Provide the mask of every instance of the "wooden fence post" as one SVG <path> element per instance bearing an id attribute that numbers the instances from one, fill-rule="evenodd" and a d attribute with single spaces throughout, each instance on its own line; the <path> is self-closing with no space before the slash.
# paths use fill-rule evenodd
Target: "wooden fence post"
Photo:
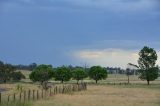
<path id="1" fill-rule="evenodd" d="M 79 85 L 76 85 L 76 91 L 78 91 L 78 89 Z"/>
<path id="2" fill-rule="evenodd" d="M 57 85 L 55 88 L 55 94 L 57 94 Z"/>
<path id="3" fill-rule="evenodd" d="M 30 92 L 32 91 L 28 90 L 28 100 L 30 100 Z"/>
<path id="4" fill-rule="evenodd" d="M 43 88 L 42 90 L 42 95 L 41 95 L 43 99 Z"/>
<path id="5" fill-rule="evenodd" d="M 72 85 L 72 91 L 74 91 L 74 85 Z"/>
<path id="6" fill-rule="evenodd" d="M 52 91 L 50 87 L 50 96 L 52 96 Z"/>
<path id="7" fill-rule="evenodd" d="M 69 94 L 70 90 L 70 85 L 68 85 L 68 89 L 67 91 Z"/>
<path id="8" fill-rule="evenodd" d="M 15 92 L 13 95 L 13 101 L 15 101 L 16 97 Z"/>
<path id="9" fill-rule="evenodd" d="M 60 92 L 61 87 L 59 85 L 58 90 L 59 94 Z"/>
<path id="10" fill-rule="evenodd" d="M 26 91 L 22 92 L 24 93 L 24 101 L 26 101 Z"/>
<path id="11" fill-rule="evenodd" d="M 68 86 L 69 85 L 65 86 L 65 88 L 64 92 L 67 93 L 68 91 Z"/>
<path id="12" fill-rule="evenodd" d="M 0 103 L 2 102 L 2 98 L 1 97 L 2 97 L 0 92 Z"/>
<path id="13" fill-rule="evenodd" d="M 66 86 L 66 93 L 69 93 L 69 86 L 70 85 Z"/>
<path id="14" fill-rule="evenodd" d="M 33 97 L 33 101 L 35 98 L 35 90 L 33 90 L 33 96 L 32 94 Z"/>
<path id="15" fill-rule="evenodd" d="M 39 91 L 37 89 L 37 101 L 39 98 Z"/>
<path id="16" fill-rule="evenodd" d="M 55 88 L 55 93 L 56 95 L 58 90 L 57 89 L 57 85 Z"/>
<path id="17" fill-rule="evenodd" d="M 54 88 L 54 95 L 55 93 L 55 86 Z"/>
<path id="18" fill-rule="evenodd" d="M 47 92 L 46 91 L 48 90 L 45 90 L 45 97 L 46 99 L 46 94 Z"/>
<path id="19" fill-rule="evenodd" d="M 54 87 L 54 96 L 56 93 L 56 87 Z"/>
<path id="20" fill-rule="evenodd" d="M 72 85 L 70 85 L 69 90 L 70 94 L 72 91 Z"/>
<path id="21" fill-rule="evenodd" d="M 19 96 L 20 102 L 21 100 L 21 96 L 22 98 L 21 91 Z"/>
<path id="22" fill-rule="evenodd" d="M 62 91 L 62 95 L 64 92 L 64 86 L 63 84 Z"/>
<path id="23" fill-rule="evenodd" d="M 8 103 L 10 100 L 10 95 L 8 95 Z"/>
<path id="24" fill-rule="evenodd" d="M 79 84 L 77 84 L 77 89 L 79 92 Z"/>
<path id="25" fill-rule="evenodd" d="M 85 90 L 87 90 L 87 83 L 85 83 Z"/>
<path id="26" fill-rule="evenodd" d="M 56 94 L 56 87 L 54 87 L 54 94 Z"/>

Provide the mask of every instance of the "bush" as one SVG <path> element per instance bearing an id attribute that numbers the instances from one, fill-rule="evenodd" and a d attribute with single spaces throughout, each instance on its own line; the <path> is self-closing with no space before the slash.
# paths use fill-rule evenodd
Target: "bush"
<path id="1" fill-rule="evenodd" d="M 25 76 L 20 72 L 15 72 L 13 73 L 12 74 L 12 79 L 15 81 L 20 81 L 21 79 L 25 79 Z"/>

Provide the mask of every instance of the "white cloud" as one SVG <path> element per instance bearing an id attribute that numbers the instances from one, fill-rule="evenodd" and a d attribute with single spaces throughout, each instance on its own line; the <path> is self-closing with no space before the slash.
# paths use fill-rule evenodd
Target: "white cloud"
<path id="1" fill-rule="evenodd" d="M 140 51 L 136 50 L 132 50 L 118 49 L 101 49 L 97 50 L 84 50 L 76 51 L 73 53 L 76 60 L 77 58 L 77 61 L 82 62 L 82 61 L 85 62 L 90 65 L 98 65 L 107 66 L 118 67 L 127 68 L 127 64 L 130 63 L 137 64 L 138 56 L 139 58 L 138 53 Z M 160 52 L 157 52 L 158 56 L 160 56 Z M 160 64 L 160 62 L 158 59 L 157 64 Z"/>

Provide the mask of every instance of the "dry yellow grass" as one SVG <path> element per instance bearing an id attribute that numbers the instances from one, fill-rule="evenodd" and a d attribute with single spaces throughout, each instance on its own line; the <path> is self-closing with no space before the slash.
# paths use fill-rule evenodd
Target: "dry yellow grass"
<path id="1" fill-rule="evenodd" d="M 45 100 L 35 102 L 34 105 L 35 106 L 160 106 L 160 89 L 153 89 L 145 88 L 133 87 L 135 88 L 129 87 L 110 86 L 104 85 L 99 86 L 93 85 L 91 86 L 89 86 L 87 91 L 79 92 L 73 93 L 75 94 L 65 95 L 56 95 L 49 99 L 44 101 Z"/>
<path id="2" fill-rule="evenodd" d="M 33 101 L 33 106 L 160 106 L 160 78 L 155 81 L 151 82 L 151 86 L 146 85 L 146 81 L 142 81 L 135 76 L 130 76 L 130 82 L 134 85 L 126 85 L 128 86 L 118 85 L 114 86 L 108 85 L 105 83 L 112 82 L 117 82 L 115 83 L 123 82 L 127 82 L 127 76 L 125 75 L 116 75 L 118 76 L 113 75 L 109 75 L 107 79 L 108 80 L 99 81 L 99 84 L 104 84 L 102 85 L 89 85 L 87 91 L 80 92 L 76 92 L 72 94 L 64 95 L 55 95 L 52 97 L 45 100 L 41 100 L 34 102 Z M 1 95 L 12 94 L 15 92 L 17 92 L 16 89 L 17 84 L 21 84 L 25 90 L 32 89 L 39 89 L 37 85 L 29 84 L 29 83 L 25 83 L 21 82 L 23 83 L 4 84 L 0 84 L 0 88 L 4 88 L 10 90 L 6 92 L 1 93 L 3 94 Z M 27 79 L 23 82 L 28 82 L 29 74 L 31 72 L 25 71 L 24 73 Z M 96 82 L 94 81 L 86 78 L 85 82 Z M 77 82 L 75 81 L 71 81 L 68 83 Z"/>
<path id="3" fill-rule="evenodd" d="M 29 89 L 32 90 L 34 89 L 35 90 L 40 88 L 36 85 L 36 86 L 32 84 L 18 83 L 13 83 L 11 84 L 0 84 L 0 88 L 6 89 L 7 91 L 1 93 L 2 95 L 2 101 L 5 102 L 8 100 L 8 96 L 10 96 L 10 100 L 13 100 L 13 94 L 15 93 L 16 94 L 16 98 L 20 97 L 19 96 L 19 93 L 22 91 L 28 91 Z M 23 89 L 18 89 L 18 86 L 21 86 L 22 88 Z"/>

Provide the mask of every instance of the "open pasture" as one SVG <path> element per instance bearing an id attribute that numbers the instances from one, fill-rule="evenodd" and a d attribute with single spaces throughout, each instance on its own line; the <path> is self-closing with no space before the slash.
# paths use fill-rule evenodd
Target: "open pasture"
<path id="1" fill-rule="evenodd" d="M 56 95 L 46 100 L 34 102 L 33 106 L 159 106 L 160 104 L 160 85 L 154 85 L 150 86 L 144 85 L 131 85 L 123 86 L 118 85 L 114 86 L 106 85 L 89 85 L 87 91 L 79 92 L 74 93 L 69 95 Z"/>
<path id="2" fill-rule="evenodd" d="M 150 83 L 152 84 L 148 86 L 146 81 L 142 81 L 137 77 L 139 76 L 130 76 L 130 85 L 119 85 L 119 83 L 127 83 L 127 76 L 118 74 L 117 75 L 113 74 L 109 74 L 107 79 L 106 80 L 98 81 L 98 84 L 95 84 L 95 81 L 88 78 L 87 78 L 83 81 L 88 83 L 88 89 L 85 91 L 78 92 L 74 92 L 69 94 L 60 94 L 54 95 L 48 98 L 36 101 L 32 101 L 26 104 L 28 106 L 107 106 L 156 106 L 160 106 L 160 80 L 158 79 Z M 7 91 L 2 93 L 4 94 L 2 95 L 11 94 L 18 92 L 17 87 L 18 85 L 22 86 L 22 90 L 35 89 L 39 89 L 39 85 L 37 84 L 30 83 L 29 76 L 30 71 L 22 71 L 26 77 L 28 79 L 23 80 L 22 82 L 16 83 L 4 84 L 0 84 L 0 88 L 6 89 Z M 75 79 L 70 81 L 64 83 L 76 83 Z M 60 85 L 60 82 L 52 80 L 49 81 L 55 83 Z M 109 85 L 109 83 L 116 83 L 116 85 Z"/>

